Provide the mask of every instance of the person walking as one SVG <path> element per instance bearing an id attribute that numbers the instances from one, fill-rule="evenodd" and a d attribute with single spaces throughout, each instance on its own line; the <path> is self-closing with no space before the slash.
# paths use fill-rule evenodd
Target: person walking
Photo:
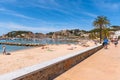
<path id="1" fill-rule="evenodd" d="M 3 48 L 3 55 L 6 55 L 6 47 L 5 46 L 1 47 Z"/>
<path id="2" fill-rule="evenodd" d="M 117 47 L 118 41 L 117 37 L 116 39 L 115 37 L 114 42 L 115 47 Z"/>
<path id="3" fill-rule="evenodd" d="M 108 47 L 108 43 L 109 41 L 106 36 L 103 41 L 103 45 L 106 50 Z"/>

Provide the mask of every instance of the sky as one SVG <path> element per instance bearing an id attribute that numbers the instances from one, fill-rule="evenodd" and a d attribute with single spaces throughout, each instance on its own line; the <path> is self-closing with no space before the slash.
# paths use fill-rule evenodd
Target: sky
<path id="1" fill-rule="evenodd" d="M 7 32 L 21 30 L 31 31 L 35 33 L 37 32 L 46 33 L 54 31 L 64 30 L 69 29 L 75 29 L 86 30 L 90 30 L 94 28 L 93 23 L 93 22 L 97 16 L 106 16 L 110 21 L 111 25 L 120 25 L 120 0 L 0 0 L 0 35 L 6 34 Z"/>

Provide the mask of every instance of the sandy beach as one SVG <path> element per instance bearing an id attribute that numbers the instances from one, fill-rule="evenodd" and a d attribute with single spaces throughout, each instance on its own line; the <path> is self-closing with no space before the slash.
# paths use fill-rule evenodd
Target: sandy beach
<path id="1" fill-rule="evenodd" d="M 2 55 L 1 53 L 0 58 L 0 74 L 3 74 L 14 71 L 18 69 L 20 69 L 24 67 L 30 66 L 44 62 L 55 58 L 59 57 L 75 52 L 82 50 L 88 47 L 82 46 L 79 44 L 73 45 L 75 44 L 69 44 L 71 45 L 65 44 L 60 44 L 58 45 L 48 45 L 44 47 L 44 50 L 42 47 L 38 47 L 29 49 L 22 50 L 11 52 L 10 51 L 11 55 Z M 90 47 L 95 45 L 93 41 L 90 41 L 87 43 L 89 46 Z"/>

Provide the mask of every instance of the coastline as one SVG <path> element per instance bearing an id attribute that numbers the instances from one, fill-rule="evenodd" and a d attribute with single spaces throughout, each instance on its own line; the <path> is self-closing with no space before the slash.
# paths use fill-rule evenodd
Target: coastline
<path id="1" fill-rule="evenodd" d="M 19 50 L 11 52 L 11 55 L 0 55 L 0 65 L 1 67 L 0 74 L 3 74 L 14 71 L 15 70 L 20 69 L 24 67 L 30 66 L 44 62 L 58 57 L 64 56 L 68 54 L 76 52 L 84 49 L 88 47 L 84 47 L 78 44 L 73 44 L 67 45 L 69 44 L 58 44 L 56 45 L 46 45 L 44 48 L 44 49 L 41 47 L 35 47 L 27 49 L 21 50 Z M 95 45 L 93 41 L 91 44 L 91 42 L 89 43 L 90 47 Z"/>
<path id="2" fill-rule="evenodd" d="M 7 53 L 10 53 L 20 51 L 29 49 L 33 48 L 37 48 L 35 47 L 27 47 L 23 49 L 13 50 L 10 51 L 6 50 Z M 3 52 L 0 52 L 0 56 L 2 53 Z M 16 47 L 17 47 L 17 46 L 16 45 Z"/>

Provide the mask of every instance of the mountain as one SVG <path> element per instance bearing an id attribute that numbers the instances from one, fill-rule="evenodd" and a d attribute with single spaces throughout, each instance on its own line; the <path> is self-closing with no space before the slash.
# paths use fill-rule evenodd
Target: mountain
<path id="1" fill-rule="evenodd" d="M 110 28 L 115 31 L 118 30 L 120 30 L 120 26 L 111 26 Z"/>
<path id="2" fill-rule="evenodd" d="M 63 30 L 54 32 L 50 32 L 45 35 L 47 35 L 51 38 L 72 38 L 84 36 L 82 35 L 87 33 L 87 31 L 83 30 L 75 29 L 71 29 L 73 30 Z"/>
<path id="3" fill-rule="evenodd" d="M 61 39 L 68 38 L 72 39 L 77 38 L 82 38 L 90 36 L 88 35 L 95 33 L 93 34 L 98 34 L 99 36 L 99 29 L 93 29 L 89 31 L 77 29 L 73 29 L 69 30 L 62 30 L 54 32 L 50 32 L 45 34 L 41 33 L 34 33 L 30 31 L 13 31 L 6 33 L 8 34 L 2 35 L 6 38 L 9 38 L 7 37 L 11 38 L 15 37 L 20 38 L 50 38 Z M 120 30 L 120 26 L 111 26 L 110 28 L 106 28 L 107 30 L 111 32 L 111 31 L 115 32 L 114 31 Z"/>
<path id="4" fill-rule="evenodd" d="M 45 34 L 41 33 L 34 33 L 30 31 L 13 31 L 9 32 L 3 36 L 7 37 L 12 38 L 14 37 L 19 38 L 41 38 L 45 37 Z"/>

